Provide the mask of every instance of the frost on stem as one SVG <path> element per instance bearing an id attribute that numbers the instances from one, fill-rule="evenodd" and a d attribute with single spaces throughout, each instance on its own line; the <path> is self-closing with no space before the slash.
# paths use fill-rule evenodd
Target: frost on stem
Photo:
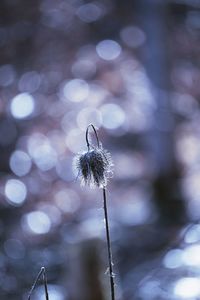
<path id="1" fill-rule="evenodd" d="M 108 178 L 110 178 L 112 174 L 112 169 L 113 165 L 110 153 L 105 150 L 99 142 L 97 134 L 95 129 L 93 125 L 89 125 L 86 132 L 86 139 L 88 150 L 87 152 L 82 153 L 78 154 L 75 158 L 75 167 L 76 167 L 78 171 L 78 175 L 80 176 L 82 180 L 82 184 L 87 185 L 91 187 L 95 186 L 100 187 L 105 187 L 107 184 Z M 97 147 L 95 147 L 89 143 L 88 138 L 88 130 L 90 126 L 93 128 L 97 141 Z"/>

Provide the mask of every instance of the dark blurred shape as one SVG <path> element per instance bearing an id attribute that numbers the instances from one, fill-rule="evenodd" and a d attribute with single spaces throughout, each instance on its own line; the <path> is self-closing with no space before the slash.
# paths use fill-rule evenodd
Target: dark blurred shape
<path id="1" fill-rule="evenodd" d="M 141 25 L 146 33 L 147 39 L 148 47 L 144 48 L 144 56 L 145 66 L 148 74 L 151 79 L 152 84 L 155 90 L 154 93 L 156 101 L 156 109 L 154 115 L 155 120 L 154 125 L 147 138 L 148 146 L 157 168 L 155 182 L 155 197 L 156 205 L 158 209 L 160 217 L 159 219 L 162 224 L 169 224 L 174 225 L 183 224 L 187 221 L 186 210 L 179 184 L 180 172 L 175 156 L 175 146 L 173 141 L 174 123 L 175 122 L 173 112 L 171 107 L 169 90 L 170 86 L 169 66 L 168 59 L 169 56 L 167 44 L 167 29 L 166 27 L 168 15 L 168 10 L 167 3 L 162 1 L 156 1 L 142 0 L 138 6 L 138 18 L 141 19 Z M 169 190 L 171 194 L 167 194 Z"/>
<path id="2" fill-rule="evenodd" d="M 0 117 L 0 142 L 1 162 L 1 167 L 0 171 L 1 173 L 5 173 L 9 172 L 9 157 L 11 153 L 11 152 L 14 148 L 15 143 L 17 139 L 17 134 L 18 134 L 16 126 L 14 122 L 10 118 L 4 117 Z"/>
<path id="3" fill-rule="evenodd" d="M 103 293 L 102 286 L 104 281 L 99 277 L 101 266 L 101 258 L 99 254 L 99 240 L 92 239 L 90 240 L 86 240 L 71 247 L 70 260 L 70 268 L 71 278 L 68 279 L 68 285 L 71 286 L 71 298 L 74 299 L 92 300 L 94 299 L 101 300 L 106 299 L 109 292 L 109 287 L 105 287 L 105 291 Z"/>
<path id="4" fill-rule="evenodd" d="M 15 71 L 12 65 L 4 65 L 0 67 L 0 86 L 4 87 L 8 86 L 12 84 L 15 78 Z"/>
<path id="5" fill-rule="evenodd" d="M 180 175 L 173 173 L 167 175 L 159 176 L 155 182 L 155 200 L 158 208 L 159 214 L 159 221 L 162 225 L 169 226 L 167 225 L 176 226 L 181 226 L 187 223 L 188 217 L 186 211 L 186 207 L 182 197 L 181 188 L 179 183 L 180 179 Z M 170 190 L 170 195 L 168 194 Z"/>
<path id="6" fill-rule="evenodd" d="M 12 144 L 14 144 L 15 141 L 17 137 L 17 130 L 15 125 L 13 121 L 10 119 L 9 119 L 4 118 L 0 120 L 0 143 L 1 147 L 7 147 Z"/>
<path id="7" fill-rule="evenodd" d="M 14 259 L 23 259 L 25 255 L 25 249 L 22 243 L 18 240 L 12 239 L 8 239 L 4 244 L 4 248 L 6 253 L 9 258 Z"/>

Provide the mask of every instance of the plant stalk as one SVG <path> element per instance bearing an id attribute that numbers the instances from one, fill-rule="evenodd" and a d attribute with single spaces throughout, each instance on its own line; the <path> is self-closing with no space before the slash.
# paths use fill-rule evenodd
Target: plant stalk
<path id="1" fill-rule="evenodd" d="M 49 300 L 48 289 L 47 285 L 47 281 L 46 272 L 44 267 L 42 267 L 35 280 L 33 284 L 29 293 L 28 300 L 32 299 L 31 298 L 31 294 L 32 296 L 33 291 L 35 288 L 41 276 L 42 276 L 43 280 L 44 288 L 45 288 L 45 292 L 46 300 Z"/>
<path id="2" fill-rule="evenodd" d="M 49 300 L 48 290 L 47 283 L 47 278 L 45 269 L 44 267 L 43 276 L 43 280 L 45 291 L 46 300 Z"/>
<path id="3" fill-rule="evenodd" d="M 109 271 L 110 283 L 111 295 L 111 299 L 114 300 L 115 300 L 115 291 L 114 276 L 113 269 L 112 254 L 111 245 L 109 229 L 108 214 L 107 207 L 107 203 L 106 190 L 104 186 L 103 191 L 103 201 L 104 209 L 105 221 L 106 231 L 107 247 L 108 253 Z"/>

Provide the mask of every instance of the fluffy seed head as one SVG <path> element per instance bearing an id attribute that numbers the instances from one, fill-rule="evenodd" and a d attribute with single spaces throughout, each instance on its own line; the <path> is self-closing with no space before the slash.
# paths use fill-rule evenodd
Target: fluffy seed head
<path id="1" fill-rule="evenodd" d="M 106 150 L 101 147 L 97 147 L 99 148 L 93 148 L 84 153 L 80 154 L 75 157 L 75 164 L 78 171 L 78 175 L 80 175 L 82 179 L 82 183 L 91 187 L 95 186 L 100 187 L 105 187 L 107 184 L 108 178 L 110 178 L 112 173 L 112 169 L 113 165 L 112 160 L 110 155 Z"/>

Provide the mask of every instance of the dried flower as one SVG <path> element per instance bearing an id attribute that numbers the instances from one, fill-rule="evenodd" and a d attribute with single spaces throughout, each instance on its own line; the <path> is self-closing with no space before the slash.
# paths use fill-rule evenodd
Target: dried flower
<path id="1" fill-rule="evenodd" d="M 102 148 L 102 146 L 99 142 L 98 136 L 95 127 L 91 124 L 87 127 L 86 134 L 86 140 L 88 151 L 80 154 L 75 157 L 75 165 L 78 170 L 78 176 L 80 175 L 82 178 L 82 182 L 87 185 L 92 186 L 102 187 L 103 193 L 103 203 L 105 219 L 106 234 L 108 255 L 109 269 L 110 284 L 111 294 L 111 299 L 115 300 L 115 288 L 113 272 L 112 251 L 111 246 L 111 242 L 110 238 L 108 217 L 107 204 L 106 187 L 108 179 L 112 173 L 112 169 L 113 165 L 110 154 L 106 150 Z M 90 127 L 92 128 L 96 137 L 97 147 L 94 147 L 89 141 L 88 136 Z"/>
<path id="2" fill-rule="evenodd" d="M 110 178 L 112 173 L 112 167 L 113 165 L 111 157 L 109 153 L 104 149 L 103 149 L 101 145 L 100 147 L 95 147 L 91 149 L 88 150 L 88 151 L 78 155 L 75 159 L 75 163 L 76 167 L 78 170 L 78 174 L 81 176 L 83 184 L 91 186 L 104 187 L 107 185 L 108 178 Z"/>

